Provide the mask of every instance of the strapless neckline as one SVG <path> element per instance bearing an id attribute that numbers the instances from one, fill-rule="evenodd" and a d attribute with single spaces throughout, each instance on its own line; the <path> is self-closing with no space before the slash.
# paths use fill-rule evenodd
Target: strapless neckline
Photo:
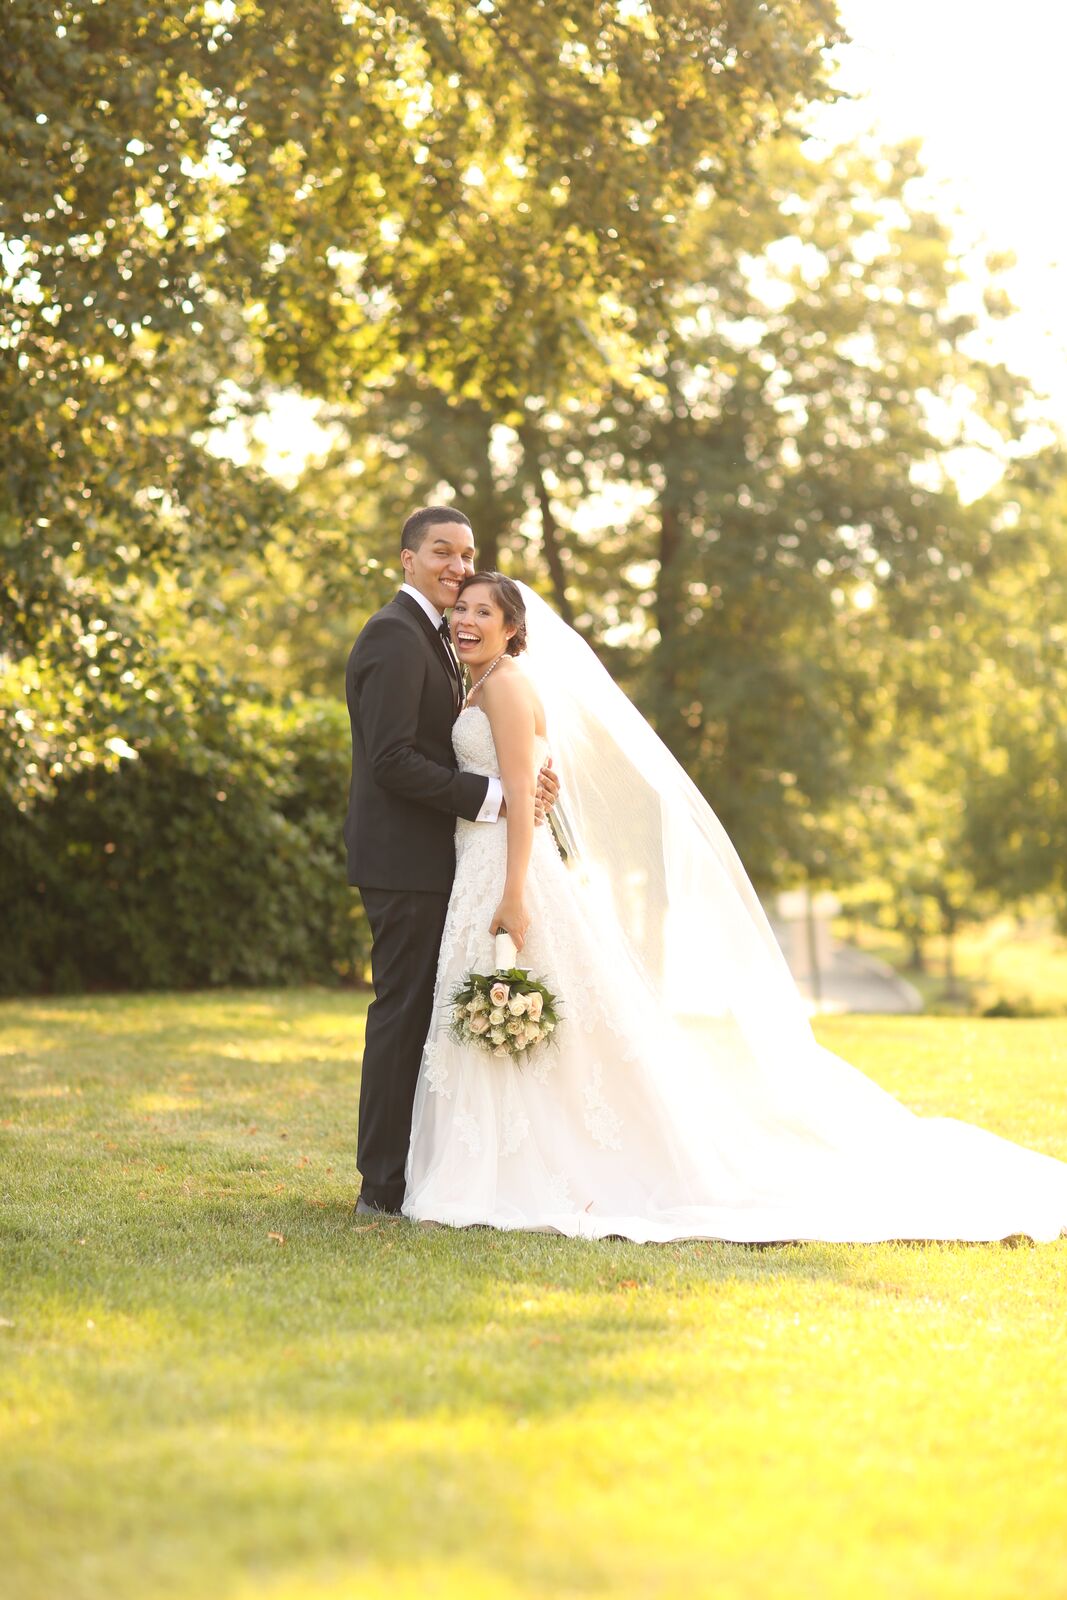
<path id="1" fill-rule="evenodd" d="M 480 704 L 468 704 L 463 706 L 456 719 L 457 723 L 468 711 L 480 712 L 486 722 L 491 724 L 488 715 Z M 534 739 L 547 744 L 547 735 L 535 732 Z"/>

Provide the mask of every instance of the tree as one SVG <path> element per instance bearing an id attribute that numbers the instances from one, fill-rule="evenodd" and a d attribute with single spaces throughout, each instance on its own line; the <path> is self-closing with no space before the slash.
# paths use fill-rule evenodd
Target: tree
<path id="1" fill-rule="evenodd" d="M 617 487 L 631 490 L 629 525 L 563 533 L 560 560 L 571 602 L 610 638 L 631 638 L 631 684 L 668 742 L 717 807 L 752 871 L 770 883 L 803 874 L 840 882 L 842 863 L 835 811 L 842 795 L 865 780 L 884 707 L 877 691 L 893 652 L 928 633 L 939 610 L 959 622 L 999 558 L 981 506 L 963 506 L 943 463 L 958 438 L 936 428 L 931 414 L 968 391 L 976 417 L 998 429 L 1006 447 L 1021 434 L 1025 384 L 966 351 L 974 317 L 959 313 L 952 292 L 961 275 L 948 227 L 908 187 L 922 176 L 913 144 L 886 151 L 841 149 L 825 157 L 785 138 L 762 151 L 751 189 L 692 210 L 668 311 L 636 370 L 614 384 L 608 406 L 561 408 L 538 422 L 557 538 L 592 493 Z"/>
<path id="2" fill-rule="evenodd" d="M 982 607 L 983 650 L 971 676 L 976 709 L 963 777 L 967 795 L 964 842 L 977 883 L 1011 903 L 1041 896 L 1051 901 L 1061 931 L 1067 932 L 1067 669 L 1064 653 L 1067 609 L 1067 448 L 1059 438 L 1037 456 L 1020 462 L 1005 480 L 996 537 L 1015 550 L 1015 560 L 996 574 Z"/>
<path id="3" fill-rule="evenodd" d="M 122 737 L 128 701 L 143 727 L 153 705 L 177 699 L 170 656 L 145 622 L 158 584 L 175 578 L 206 597 L 228 559 L 257 547 L 284 523 L 284 504 L 271 483 L 212 457 L 203 445 L 233 407 L 231 379 L 253 409 L 270 381 L 352 398 L 388 373 L 419 372 L 456 400 L 521 396 L 537 368 L 559 375 L 601 364 L 600 330 L 626 331 L 628 297 L 652 295 L 671 247 L 670 219 L 700 181 L 733 182 L 752 146 L 796 103 L 822 90 L 822 50 L 839 32 L 828 0 L 795 0 L 787 7 L 644 5 L 422 0 L 376 3 L 113 0 L 105 7 L 12 0 L 3 15 L 4 156 L 0 179 L 4 280 L 0 417 L 10 446 L 0 514 L 6 565 L 0 596 L 5 675 L 50 703 L 31 751 L 17 733 L 7 751 L 7 778 L 39 784 Z"/>

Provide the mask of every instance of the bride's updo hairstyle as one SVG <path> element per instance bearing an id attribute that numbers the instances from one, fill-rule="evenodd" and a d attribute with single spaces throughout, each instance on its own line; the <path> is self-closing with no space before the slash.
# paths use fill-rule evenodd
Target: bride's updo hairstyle
<path id="1" fill-rule="evenodd" d="M 497 603 L 503 612 L 505 624 L 517 629 L 506 645 L 506 653 L 514 657 L 519 655 L 526 649 L 527 635 L 525 604 L 517 584 L 498 571 L 480 571 L 466 577 L 460 587 L 458 594 L 475 585 L 484 585 L 492 590 Z"/>

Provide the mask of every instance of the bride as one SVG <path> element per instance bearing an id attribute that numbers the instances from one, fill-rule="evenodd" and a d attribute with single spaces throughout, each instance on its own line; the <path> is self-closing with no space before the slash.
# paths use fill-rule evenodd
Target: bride
<path id="1" fill-rule="evenodd" d="M 452 639 L 474 682 L 452 733 L 460 768 L 501 777 L 507 813 L 495 826 L 457 821 L 455 875 L 437 969 L 434 1014 L 416 1089 L 403 1214 L 413 1219 L 648 1241 L 706 1238 L 737 1241 L 1054 1238 L 1067 1229 L 1067 1165 L 952 1119 L 921 1119 L 817 1042 L 761 906 L 727 835 L 696 788 L 586 645 L 533 591 L 496 573 L 477 573 L 464 581 L 451 615 Z M 450 1035 L 451 998 L 469 971 L 492 972 L 496 931 L 510 933 L 525 968 L 557 996 L 561 1017 L 556 1034 L 519 1065 L 459 1043 Z M 554 829 L 534 826 L 534 778 L 548 751 L 561 780 Z"/>

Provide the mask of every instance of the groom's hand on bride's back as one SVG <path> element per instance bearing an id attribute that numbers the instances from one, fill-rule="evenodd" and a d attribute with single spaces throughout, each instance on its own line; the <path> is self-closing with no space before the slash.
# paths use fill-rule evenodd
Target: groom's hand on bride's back
<path id="1" fill-rule="evenodd" d="M 552 757 L 548 756 L 538 775 L 535 797 L 535 824 L 541 824 L 555 805 L 559 791 L 559 779 L 552 767 Z"/>

